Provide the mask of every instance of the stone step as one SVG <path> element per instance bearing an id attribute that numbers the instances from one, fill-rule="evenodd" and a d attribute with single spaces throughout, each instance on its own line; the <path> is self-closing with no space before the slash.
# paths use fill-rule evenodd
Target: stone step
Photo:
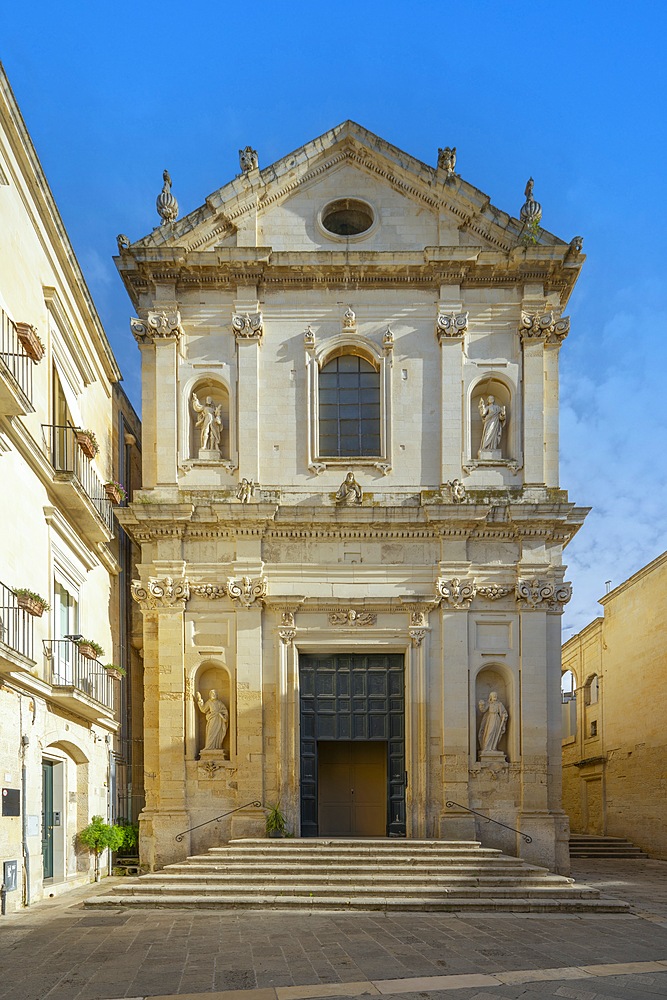
<path id="1" fill-rule="evenodd" d="M 466 898 L 452 895 L 444 899 L 435 900 L 416 897 L 389 898 L 385 896 L 345 897 L 320 896 L 314 897 L 298 895 L 281 896 L 265 893 L 252 896 L 227 896 L 223 898 L 196 894 L 187 895 L 161 894 L 134 896 L 129 894 L 92 897 L 84 902 L 87 907 L 112 907 L 213 909 L 336 910 L 363 910 L 445 912 L 512 912 L 559 913 L 568 912 L 597 914 L 604 913 L 626 913 L 629 908 L 628 903 L 608 898 L 573 898 L 545 899 L 490 897 Z"/>
<path id="2" fill-rule="evenodd" d="M 623 838 L 610 837 L 582 834 L 570 834 L 570 858 L 610 858 L 640 859 L 648 857 L 640 848 Z"/>
<path id="3" fill-rule="evenodd" d="M 597 889 L 583 885 L 574 886 L 550 885 L 535 886 L 525 885 L 497 887 L 488 885 L 440 887 L 421 884 L 391 885 L 383 883 L 362 887 L 354 886 L 354 897 L 358 898 L 382 896 L 388 898 L 416 897 L 428 899 L 446 898 L 452 895 L 462 898 L 542 898 L 561 897 L 569 899 L 580 898 L 599 898 Z M 349 884 L 307 883 L 297 888 L 269 886 L 261 887 L 238 882 L 221 887 L 197 883 L 167 884 L 157 881 L 149 884 L 114 888 L 114 895 L 187 895 L 196 894 L 207 897 L 215 896 L 223 901 L 230 896 L 241 897 L 263 894 L 272 894 L 283 898 L 297 896 L 310 898 L 314 896 L 347 897 L 351 896 Z"/>
<path id="4" fill-rule="evenodd" d="M 393 878 L 386 875 L 380 878 L 370 877 L 354 880 L 354 891 L 366 891 L 381 886 L 388 890 L 418 887 L 427 891 L 448 891 L 451 886 L 458 889 L 483 887 L 491 892 L 519 886 L 526 889 L 547 887 L 567 890 L 574 884 L 574 880 L 558 876 L 511 878 L 492 878 L 469 876 L 425 880 L 417 875 L 407 878 L 398 876 Z M 162 872 L 144 876 L 139 884 L 135 883 L 129 888 L 118 884 L 113 891 L 124 892 L 136 887 L 148 891 L 155 885 L 177 887 L 181 885 L 198 886 L 215 891 L 227 890 L 241 884 L 243 892 L 247 888 L 257 888 L 257 884 L 249 879 L 240 880 L 238 875 L 201 877 L 192 874 L 174 875 Z M 344 875 L 322 873 L 319 877 L 306 875 L 297 877 L 273 874 L 262 879 L 260 887 L 270 886 L 274 889 L 297 891 L 304 887 L 310 891 L 313 887 L 344 887 L 349 891 L 350 879 Z"/>
<path id="5" fill-rule="evenodd" d="M 323 870 L 325 874 L 333 869 L 347 879 L 378 878 L 388 875 L 403 877 L 445 878 L 461 876 L 469 876 L 489 878 L 505 876 L 509 878 L 515 878 L 527 875 L 538 877 L 546 873 L 546 869 L 528 865 L 519 867 L 498 862 L 494 864 L 450 864 L 437 866 L 429 865 L 351 865 L 347 864 L 327 865 L 280 865 L 280 873 L 293 879 L 300 876 L 311 877 Z M 191 864 L 182 863 L 166 866 L 162 871 L 175 875 L 185 875 L 192 874 L 203 878 L 216 875 L 262 879 L 271 877 L 276 871 L 276 865 L 267 864 L 261 865 L 236 863 L 232 865 L 200 862 Z"/>

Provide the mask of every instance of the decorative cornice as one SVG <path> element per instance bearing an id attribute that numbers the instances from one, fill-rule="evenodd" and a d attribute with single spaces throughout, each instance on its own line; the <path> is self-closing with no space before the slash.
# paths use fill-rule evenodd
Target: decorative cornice
<path id="1" fill-rule="evenodd" d="M 262 313 L 258 312 L 253 314 L 246 313 L 242 314 L 234 314 L 231 323 L 237 342 L 254 342 L 261 343 L 264 331 Z"/>
<path id="2" fill-rule="evenodd" d="M 439 345 L 444 340 L 452 340 L 461 338 L 467 333 L 469 313 L 467 311 L 463 313 L 439 313 L 436 322 L 436 335 Z"/>
<path id="3" fill-rule="evenodd" d="M 249 608 L 257 602 L 262 603 L 267 596 L 268 590 L 268 584 L 266 578 L 261 576 L 253 580 L 248 576 L 243 576 L 238 584 L 234 578 L 228 578 L 226 586 L 227 595 L 234 601 L 246 608 Z"/>
<path id="4" fill-rule="evenodd" d="M 328 617 L 329 624 L 334 626 L 365 627 L 375 626 L 377 619 L 377 614 L 366 612 L 358 612 L 353 608 L 345 610 L 340 610 L 330 613 Z"/>
<path id="5" fill-rule="evenodd" d="M 458 610 L 468 608 L 476 594 L 476 586 L 473 579 L 465 580 L 458 578 L 453 578 L 449 581 L 439 577 L 436 584 L 436 593 L 443 600 L 447 601 L 452 607 Z"/>
<path id="6" fill-rule="evenodd" d="M 522 342 L 543 341 L 549 344 L 561 344 L 568 334 L 570 327 L 570 317 L 563 317 L 557 320 L 553 311 L 541 314 L 537 313 L 532 314 L 522 311 L 519 332 Z"/>
<path id="7" fill-rule="evenodd" d="M 130 322 L 132 332 L 138 343 L 146 343 L 152 341 L 169 338 L 179 339 L 183 334 L 179 310 L 169 313 L 165 311 L 148 310 L 146 321 L 133 317 Z"/>
<path id="8" fill-rule="evenodd" d="M 143 586 L 140 581 L 134 581 L 131 585 L 131 593 L 133 598 L 143 610 L 159 610 L 163 609 L 176 610 L 184 610 L 186 602 L 190 599 L 190 588 L 187 578 L 175 583 L 171 576 L 165 576 L 161 581 L 156 578 L 149 578 L 147 585 Z"/>

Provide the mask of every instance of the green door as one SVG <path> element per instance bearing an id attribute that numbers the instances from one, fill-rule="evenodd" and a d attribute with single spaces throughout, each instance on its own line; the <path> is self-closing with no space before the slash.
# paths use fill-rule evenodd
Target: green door
<path id="1" fill-rule="evenodd" d="M 48 761 L 42 761 L 42 837 L 43 875 L 44 879 L 52 878 L 54 873 L 53 828 L 53 763 Z"/>

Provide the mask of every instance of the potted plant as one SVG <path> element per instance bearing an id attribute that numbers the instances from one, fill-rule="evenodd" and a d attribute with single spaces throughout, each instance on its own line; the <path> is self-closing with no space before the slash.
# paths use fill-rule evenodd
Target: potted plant
<path id="1" fill-rule="evenodd" d="M 286 826 L 286 820 L 280 809 L 280 804 L 277 803 L 267 808 L 266 821 L 266 832 L 268 837 L 273 838 L 281 838 L 285 836 Z"/>
<path id="2" fill-rule="evenodd" d="M 108 500 L 113 504 L 118 505 L 127 499 L 128 495 L 122 484 L 112 480 L 104 484 L 104 489 Z"/>
<path id="3" fill-rule="evenodd" d="M 121 680 L 123 676 L 126 676 L 126 670 L 122 666 L 113 664 L 103 664 L 105 671 L 111 676 L 118 680 Z"/>
<path id="4" fill-rule="evenodd" d="M 94 459 L 99 452 L 99 446 L 94 432 L 88 429 L 77 428 L 75 432 L 78 445 L 88 458 Z"/>
<path id="5" fill-rule="evenodd" d="M 81 831 L 78 836 L 81 843 L 94 853 L 95 861 L 95 882 L 100 882 L 100 874 L 99 859 L 102 851 L 108 848 L 114 851 L 119 849 L 124 841 L 125 837 L 122 827 L 105 823 L 101 816 L 93 816 L 90 824 Z"/>
<path id="6" fill-rule="evenodd" d="M 85 658 L 95 660 L 104 655 L 104 650 L 99 644 L 92 640 L 89 640 L 82 637 L 81 639 L 74 640 L 78 648 L 80 654 Z"/>
<path id="7" fill-rule="evenodd" d="M 26 353 L 36 364 L 42 359 L 45 352 L 45 346 L 37 334 L 35 328 L 31 324 L 25 323 L 16 323 L 15 325 L 18 339 Z"/>
<path id="8" fill-rule="evenodd" d="M 15 588 L 14 591 L 17 601 L 18 607 L 30 614 L 36 617 L 41 617 L 44 612 L 50 609 L 50 604 L 37 593 L 27 588 Z"/>

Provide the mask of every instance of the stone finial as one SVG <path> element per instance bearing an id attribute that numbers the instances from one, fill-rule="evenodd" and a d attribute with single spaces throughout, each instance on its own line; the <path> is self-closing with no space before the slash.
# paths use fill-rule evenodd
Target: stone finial
<path id="1" fill-rule="evenodd" d="M 160 225 L 163 225 L 174 222 L 178 214 L 178 202 L 171 192 L 171 187 L 172 183 L 169 172 L 165 169 L 163 173 L 163 187 L 161 192 L 156 199 L 156 207 L 162 221 Z"/>
<path id="2" fill-rule="evenodd" d="M 352 309 L 349 306 L 343 314 L 342 328 L 344 332 L 356 332 L 357 326 L 356 319 L 356 315 Z"/>
<path id="3" fill-rule="evenodd" d="M 575 236 L 570 243 L 570 253 L 575 256 L 580 254 L 583 249 L 583 244 L 584 238 L 581 236 Z"/>
<path id="4" fill-rule="evenodd" d="M 258 168 L 258 152 L 249 145 L 243 149 L 239 149 L 239 162 L 242 173 L 247 173 L 254 169 Z"/>
<path id="5" fill-rule="evenodd" d="M 130 245 L 130 241 L 128 237 L 124 234 L 119 234 L 116 238 L 119 252 L 129 249 Z"/>
<path id="6" fill-rule="evenodd" d="M 455 171 L 457 155 L 456 147 L 446 147 L 438 150 L 438 170 L 444 170 L 448 179 L 454 175 Z"/>
<path id="7" fill-rule="evenodd" d="M 313 350 L 315 347 L 315 334 L 313 330 L 311 325 L 308 325 L 306 330 L 304 333 L 304 347 L 308 350 Z"/>
<path id="8" fill-rule="evenodd" d="M 533 197 L 534 180 L 531 176 L 527 182 L 525 190 L 526 201 L 520 211 L 520 219 L 524 224 L 537 226 L 542 218 L 542 207 Z"/>

